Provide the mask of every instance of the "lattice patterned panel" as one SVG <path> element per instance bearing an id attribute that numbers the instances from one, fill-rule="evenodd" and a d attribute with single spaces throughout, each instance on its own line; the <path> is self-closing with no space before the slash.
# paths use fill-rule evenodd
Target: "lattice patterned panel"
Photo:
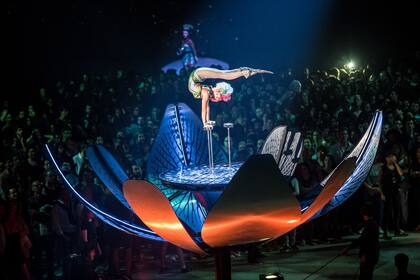
<path id="1" fill-rule="evenodd" d="M 261 153 L 262 154 L 271 154 L 274 158 L 277 164 L 279 163 L 280 158 L 280 154 L 282 150 L 285 140 L 287 132 L 287 127 L 285 126 L 279 126 L 281 127 L 276 127 L 269 135 L 264 143 Z"/>
<path id="2" fill-rule="evenodd" d="M 302 149 L 302 141 L 300 132 L 294 132 L 288 131 L 284 145 L 282 151 L 279 163 L 279 167 L 281 172 L 286 178 L 290 178 L 293 174 L 295 170 L 296 166 L 299 161 L 300 156 Z"/>

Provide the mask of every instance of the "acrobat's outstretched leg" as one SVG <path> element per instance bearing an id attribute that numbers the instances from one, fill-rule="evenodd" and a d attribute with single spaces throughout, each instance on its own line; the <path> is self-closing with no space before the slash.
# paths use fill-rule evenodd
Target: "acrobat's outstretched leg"
<path id="1" fill-rule="evenodd" d="M 199 68 L 196 70 L 196 74 L 199 78 L 203 80 L 208 79 L 214 79 L 233 80 L 238 78 L 243 77 L 247 78 L 256 74 L 263 73 L 269 74 L 273 74 L 273 72 L 265 70 L 249 68 L 250 67 L 243 67 L 235 69 L 229 70 L 221 70 L 212 68 L 208 68 L 202 67 L 204 68 Z"/>

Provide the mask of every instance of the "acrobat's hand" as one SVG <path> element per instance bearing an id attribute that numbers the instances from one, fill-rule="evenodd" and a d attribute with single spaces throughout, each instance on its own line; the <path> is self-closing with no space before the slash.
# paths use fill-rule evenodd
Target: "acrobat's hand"
<path id="1" fill-rule="evenodd" d="M 203 125 L 203 129 L 206 130 L 212 130 L 214 126 L 214 125 L 207 123 Z"/>
<path id="2" fill-rule="evenodd" d="M 203 129 L 206 130 L 213 129 L 214 125 L 215 125 L 215 121 L 212 121 L 211 120 L 207 121 L 203 126 Z"/>

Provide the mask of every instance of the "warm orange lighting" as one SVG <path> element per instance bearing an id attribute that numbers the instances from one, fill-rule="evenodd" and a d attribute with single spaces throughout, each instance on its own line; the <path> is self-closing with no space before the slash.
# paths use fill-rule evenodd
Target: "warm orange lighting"
<path id="1" fill-rule="evenodd" d="M 299 221 L 301 214 L 301 210 L 298 201 L 292 194 L 286 182 L 279 175 L 278 181 L 270 180 L 266 180 L 267 176 L 280 173 L 276 164 L 273 159 L 273 166 L 267 164 L 267 168 L 258 171 L 257 177 L 250 178 L 248 174 L 238 174 L 241 170 L 241 168 L 235 176 L 241 180 L 247 180 L 247 184 L 241 181 L 234 182 L 230 184 L 219 198 L 213 207 L 205 220 L 201 234 L 203 241 L 211 247 L 216 247 L 231 246 L 271 240 L 274 237 L 286 233 L 291 230 L 297 225 L 293 222 Z M 249 180 L 255 184 L 250 183 Z"/>
<path id="2" fill-rule="evenodd" d="M 266 186 L 264 191 L 249 186 L 247 190 L 238 185 L 226 189 L 206 218 L 201 234 L 204 242 L 213 247 L 231 246 L 274 239 L 288 232 L 309 219 L 320 210 L 329 202 L 352 173 L 355 167 L 355 158 L 350 158 L 341 163 L 328 181 L 320 194 L 303 214 L 296 199 L 289 191 L 286 186 L 278 185 L 275 188 Z M 258 202 L 265 201 L 264 205 Z"/>
<path id="3" fill-rule="evenodd" d="M 148 225 L 149 227 L 154 228 L 161 228 L 162 230 L 165 229 L 174 230 L 178 230 L 183 229 L 183 227 L 181 223 L 176 224 L 172 224 L 167 222 L 149 222 Z"/>
<path id="4" fill-rule="evenodd" d="M 269 241 L 286 233 L 308 220 L 328 203 L 354 170 L 356 158 L 352 157 L 342 162 L 328 180 L 320 194 L 302 215 L 299 204 L 286 185 L 265 186 L 264 192 L 257 188 L 253 188 L 251 184 L 246 184 L 247 188 L 240 184 L 235 184 L 226 189 L 206 218 L 201 234 L 203 241 L 208 245 L 215 248 L 219 247 L 240 245 L 249 243 Z M 123 184 L 124 195 L 132 208 L 141 220 L 152 230 L 166 240 L 182 248 L 199 253 L 205 253 L 194 241 L 181 223 L 168 200 L 161 191 L 147 181 L 137 180 L 129 180 Z"/>
<path id="5" fill-rule="evenodd" d="M 123 188 L 124 195 L 130 205 L 139 218 L 152 230 L 157 234 L 169 242 L 179 247 L 201 254 L 206 254 L 193 240 L 177 217 L 169 201 L 163 193 L 153 185 L 143 180 L 129 180 L 124 183 Z"/>

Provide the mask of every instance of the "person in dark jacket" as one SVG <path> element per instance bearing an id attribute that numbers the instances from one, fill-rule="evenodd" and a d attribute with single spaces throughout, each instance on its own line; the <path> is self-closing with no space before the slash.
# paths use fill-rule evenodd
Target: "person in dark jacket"
<path id="1" fill-rule="evenodd" d="M 408 269 L 407 271 L 409 259 L 408 255 L 407 255 L 403 253 L 399 253 L 394 256 L 394 262 L 396 267 L 398 271 L 398 276 L 393 280 L 420 280 L 420 276 L 408 273 Z"/>
<path id="2" fill-rule="evenodd" d="M 362 217 L 364 222 L 363 229 L 361 236 L 357 239 L 352 242 L 348 247 L 343 250 L 343 255 L 347 254 L 348 250 L 353 249 L 351 248 L 359 247 L 359 251 L 360 269 L 359 279 L 372 279 L 374 268 L 378 261 L 379 257 L 379 227 L 375 220 L 372 217 L 372 211 L 369 207 L 364 207 L 361 212 Z"/>

